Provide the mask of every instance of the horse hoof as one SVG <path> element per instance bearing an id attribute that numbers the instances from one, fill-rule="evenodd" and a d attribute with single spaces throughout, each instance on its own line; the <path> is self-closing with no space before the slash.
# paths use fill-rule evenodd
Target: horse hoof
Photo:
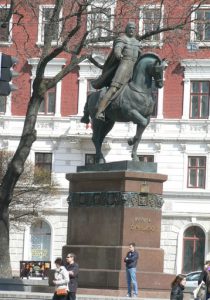
<path id="1" fill-rule="evenodd" d="M 133 139 L 134 138 L 129 138 L 127 142 L 129 146 L 132 146 L 134 144 Z"/>
<path id="2" fill-rule="evenodd" d="M 104 158 L 100 158 L 98 163 L 101 164 L 106 163 L 105 159 Z"/>
<path id="3" fill-rule="evenodd" d="M 132 156 L 132 161 L 134 161 L 139 162 L 139 157 L 138 156 L 134 156 L 133 158 Z"/>
<path id="4" fill-rule="evenodd" d="M 88 116 L 83 116 L 80 120 L 81 123 L 89 124 L 90 122 L 90 120 Z"/>
<path id="5" fill-rule="evenodd" d="M 146 120 L 142 120 L 142 124 L 145 128 L 149 123 L 149 122 L 147 118 L 144 119 Z"/>

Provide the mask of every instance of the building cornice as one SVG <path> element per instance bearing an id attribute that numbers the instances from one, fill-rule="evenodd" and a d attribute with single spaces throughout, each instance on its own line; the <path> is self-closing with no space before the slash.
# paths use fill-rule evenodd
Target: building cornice
<path id="1" fill-rule="evenodd" d="M 201 67 L 210 68 L 210 60 L 208 59 L 185 59 L 181 61 L 181 66 L 186 67 Z"/>
<path id="2" fill-rule="evenodd" d="M 141 142 L 150 143 L 155 143 L 161 147 L 161 144 L 173 143 L 178 145 L 180 151 L 185 151 L 187 143 L 199 143 L 202 145 L 207 145 L 207 151 L 210 152 L 210 119 L 202 120 L 152 119 L 149 125 L 145 131 Z M 69 140 L 73 137 L 85 142 L 89 139 L 91 139 L 92 133 L 91 126 L 87 126 L 79 122 L 81 117 L 77 116 L 60 117 L 54 116 L 38 116 L 36 126 L 38 140 L 43 138 L 48 139 L 56 138 Z M 3 140 L 8 138 L 15 139 L 21 135 L 24 122 L 24 117 L 8 116 L 0 116 L 0 134 Z M 116 122 L 114 129 L 110 132 L 106 138 L 106 141 L 119 142 L 127 141 L 127 138 L 133 135 L 136 129 L 135 125 L 131 123 L 125 123 L 122 127 L 122 124 Z"/>
<path id="3" fill-rule="evenodd" d="M 66 64 L 66 59 L 64 58 L 55 58 L 48 62 L 48 63 L 45 69 L 45 76 L 48 77 L 54 76 L 60 71 L 61 71 L 62 66 Z M 41 58 L 32 58 L 28 59 L 28 64 L 32 66 L 32 77 L 35 77 L 38 63 L 39 63 L 40 59 Z"/>
<path id="4" fill-rule="evenodd" d="M 168 201 L 175 199 L 179 201 L 180 200 L 181 202 L 191 200 L 193 199 L 201 201 L 199 200 L 202 200 L 200 199 L 209 201 L 210 197 L 210 193 L 205 191 L 201 191 L 201 189 L 192 189 L 192 191 L 186 191 L 178 192 L 176 191 L 172 192 L 168 192 L 168 191 L 163 193 L 163 196 L 164 200 L 170 200 Z"/>
<path id="5" fill-rule="evenodd" d="M 171 218 L 175 219 L 179 219 L 182 218 L 186 220 L 186 218 L 190 218 L 190 219 L 194 218 L 198 219 L 200 218 L 204 218 L 208 220 L 209 220 L 210 215 L 209 213 L 195 212 L 197 213 L 189 212 L 191 213 L 183 212 L 185 213 L 181 212 L 174 212 L 176 211 L 168 212 L 164 212 L 163 210 L 162 215 L 165 218 L 163 219 L 167 218 L 171 219 Z"/>

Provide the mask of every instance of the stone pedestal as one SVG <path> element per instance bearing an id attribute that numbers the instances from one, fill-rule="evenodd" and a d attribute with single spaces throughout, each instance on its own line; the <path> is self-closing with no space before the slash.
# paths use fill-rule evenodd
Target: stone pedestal
<path id="1" fill-rule="evenodd" d="M 103 165 L 97 166 L 79 168 L 77 173 L 67 174 L 66 178 L 70 181 L 69 205 L 67 245 L 63 249 L 63 256 L 70 252 L 74 252 L 77 256 L 80 267 L 79 286 L 93 288 L 110 288 L 117 289 L 126 287 L 126 282 L 124 258 L 128 250 L 128 244 L 133 241 L 136 243 L 140 256 L 137 275 L 140 288 L 151 288 L 168 289 L 171 281 L 171 276 L 163 273 L 163 266 L 164 254 L 160 246 L 161 218 L 162 196 L 163 182 L 167 180 L 167 175 L 156 174 L 156 165 L 152 164 L 136 163 L 127 161 L 118 163 L 104 164 L 104 169 Z"/>

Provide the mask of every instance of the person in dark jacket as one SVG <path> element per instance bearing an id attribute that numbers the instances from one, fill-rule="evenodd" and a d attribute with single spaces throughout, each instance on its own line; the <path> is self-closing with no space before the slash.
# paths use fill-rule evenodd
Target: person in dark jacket
<path id="1" fill-rule="evenodd" d="M 210 298 L 210 262 L 208 261 L 207 261 L 204 266 L 204 268 L 200 275 L 198 282 L 198 286 L 201 282 L 204 282 L 206 286 L 206 296 L 205 298 L 206 300 Z"/>
<path id="2" fill-rule="evenodd" d="M 181 274 L 177 275 L 171 284 L 171 289 L 170 300 L 183 300 L 183 292 L 185 287 L 186 281 L 186 276 L 185 276 Z"/>
<path id="3" fill-rule="evenodd" d="M 207 269 L 208 265 L 205 265 L 203 270 L 200 275 L 198 281 L 198 286 L 202 281 L 206 283 L 207 277 Z"/>
<path id="4" fill-rule="evenodd" d="M 79 267 L 75 260 L 76 257 L 74 253 L 69 253 L 66 258 L 67 264 L 66 263 L 66 268 L 69 274 L 69 280 L 70 278 L 68 285 L 69 287 L 68 300 L 76 300 L 76 293 L 78 285 L 78 279 Z"/>
<path id="5" fill-rule="evenodd" d="M 131 291 L 131 282 L 133 286 L 133 296 L 136 297 L 137 297 L 138 293 L 138 286 L 136 276 L 136 269 L 137 263 L 139 256 L 138 252 L 135 249 L 135 243 L 133 242 L 129 244 L 129 251 L 124 259 L 124 261 L 126 264 L 126 269 L 127 287 L 128 291 L 127 296 L 130 297 L 132 296 Z"/>

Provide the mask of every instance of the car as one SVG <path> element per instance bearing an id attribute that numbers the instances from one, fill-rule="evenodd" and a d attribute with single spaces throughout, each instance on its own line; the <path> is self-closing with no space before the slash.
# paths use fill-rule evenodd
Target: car
<path id="1" fill-rule="evenodd" d="M 200 271 L 197 271 L 191 272 L 186 275 L 186 281 L 185 290 L 183 291 L 188 292 L 192 293 L 194 289 L 198 286 L 198 281 L 202 271 L 198 270 Z"/>

